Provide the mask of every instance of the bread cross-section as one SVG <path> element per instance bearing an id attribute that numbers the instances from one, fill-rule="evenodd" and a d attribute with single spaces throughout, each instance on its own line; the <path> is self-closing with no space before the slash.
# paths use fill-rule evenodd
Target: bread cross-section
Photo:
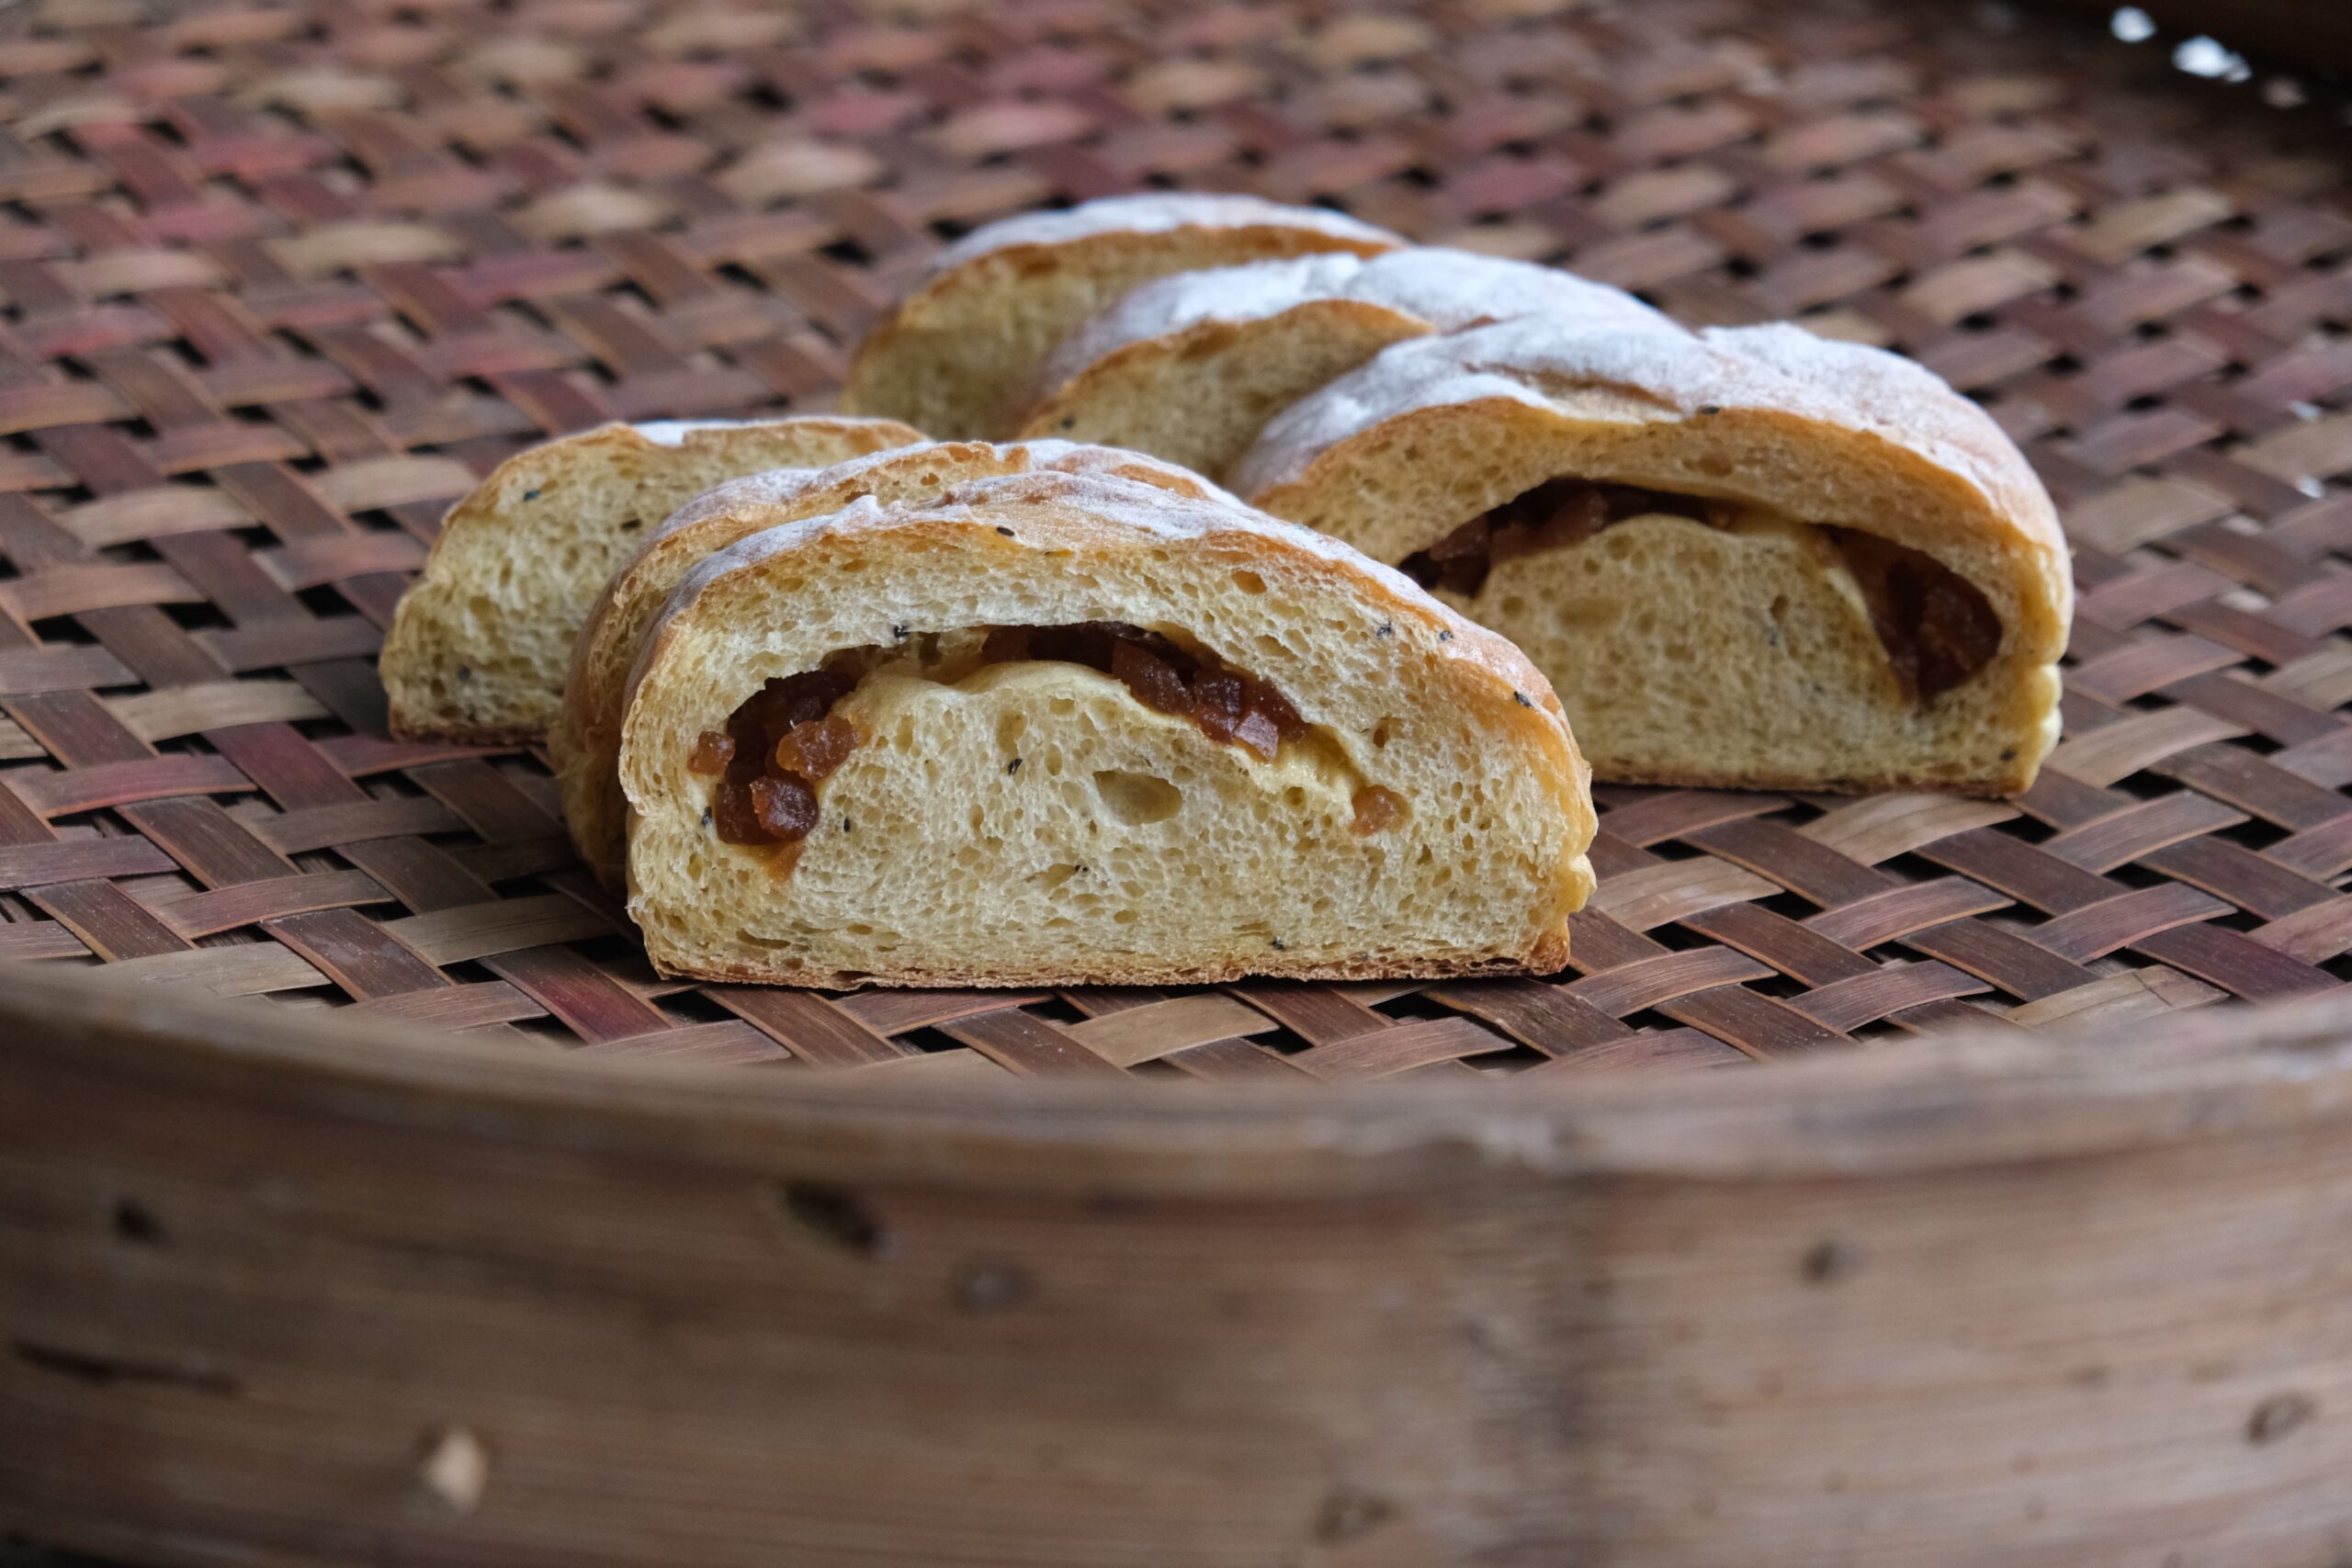
<path id="1" fill-rule="evenodd" d="M 1544 679 L 1517 651 L 1343 546 L 1238 507 L 1108 474 L 1044 471 L 971 481 L 928 505 L 888 509 L 872 500 L 744 537 L 691 570 L 644 641 L 620 728 L 630 906 L 656 966 L 668 975 L 799 984 L 1006 985 L 1212 981 L 1252 975 L 1373 977 L 1555 969 L 1566 959 L 1567 918 L 1589 892 L 1592 818 L 1583 763 Z"/>
<path id="2" fill-rule="evenodd" d="M 1405 570 L 1447 602 L 1516 642 L 1552 680 L 1598 776 L 1614 782 L 1843 791 L 1916 788 L 1997 795 L 2025 790 L 2058 734 L 2059 660 L 2067 640 L 2073 590 L 2066 549 L 2049 497 L 2016 447 L 1984 412 L 1921 367 L 1878 350 L 1823 340 L 1792 325 L 1686 333 L 1611 329 L 1529 317 L 1400 343 L 1275 418 L 1230 479 L 1255 505 L 1329 533 Z"/>
<path id="3" fill-rule="evenodd" d="M 653 532 L 612 579 L 588 616 L 575 649 L 563 706 L 548 735 L 567 821 L 582 857 L 608 886 L 621 885 L 626 858 L 625 806 L 616 774 L 620 730 L 630 673 L 646 633 L 676 587 L 699 562 L 747 536 L 797 519 L 827 513 L 868 498 L 886 506 L 934 502 L 953 488 L 971 480 L 1036 470 L 1109 473 L 1201 498 L 1228 499 L 1190 473 L 1134 453 L 1053 441 L 1002 445 L 923 442 L 817 469 L 778 470 L 729 481 L 686 503 Z"/>

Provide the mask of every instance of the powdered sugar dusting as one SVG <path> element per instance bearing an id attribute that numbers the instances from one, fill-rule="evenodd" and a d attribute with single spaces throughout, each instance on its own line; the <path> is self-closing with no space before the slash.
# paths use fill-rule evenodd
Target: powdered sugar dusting
<path id="1" fill-rule="evenodd" d="M 1370 261 L 1350 293 L 1354 297 L 1393 306 L 1424 319 L 1440 331 L 1458 330 L 1479 321 L 1550 314 L 1565 321 L 1681 332 L 1671 320 L 1623 290 L 1551 267 L 1445 248 L 1429 247 L 1390 253 Z"/>
<path id="2" fill-rule="evenodd" d="M 1544 380 L 1610 383 L 1647 393 L 1663 406 L 1651 409 L 1628 401 L 1629 417 L 1662 417 L 1710 405 L 1771 404 L 1786 378 L 1710 345 L 1679 329 L 1591 325 L 1545 317 L 1524 317 L 1393 344 L 1361 367 L 1276 415 L 1232 474 L 1233 488 L 1246 497 L 1259 496 L 1298 477 L 1323 450 L 1398 415 L 1424 408 L 1503 398 L 1540 407 L 1550 404 Z"/>
<path id="3" fill-rule="evenodd" d="M 881 450 L 820 468 L 780 468 L 731 479 L 684 502 L 649 536 L 648 544 L 696 526 L 720 515 L 767 506 L 784 506 L 819 491 L 854 484 L 865 476 L 906 465 L 937 462 L 946 466 L 986 459 L 1041 470 L 1127 476 L 1147 470 L 1167 481 L 1161 494 L 1190 492 L 1222 504 L 1239 507 L 1240 502 L 1191 471 L 1136 452 L 1051 439 L 992 446 L 982 442 L 933 443 Z"/>
<path id="4" fill-rule="evenodd" d="M 1348 252 L 1326 254 L 1176 274 L 1136 288 L 1066 340 L 1043 366 L 1036 384 L 1041 392 L 1051 392 L 1104 355 L 1133 343 L 1176 332 L 1208 320 L 1240 321 L 1272 317 L 1311 299 L 1340 297 L 1367 264 Z"/>
<path id="5" fill-rule="evenodd" d="M 678 583 L 655 621 L 657 625 L 681 613 L 713 581 L 776 553 L 810 541 L 829 532 L 852 529 L 916 513 L 887 509 L 871 497 L 862 497 L 840 511 L 793 521 L 750 536 L 709 556 L 691 569 Z M 640 643 L 640 661 L 658 639 L 650 636 Z"/>
<path id="6" fill-rule="evenodd" d="M 889 508 L 865 497 L 838 512 L 786 523 L 741 539 L 695 566 L 672 594 L 654 623 L 657 627 L 689 611 L 697 597 L 718 581 L 830 536 L 876 536 L 933 530 L 943 524 L 1012 533 L 1013 540 L 1113 551 L 1160 542 L 1198 543 L 1222 536 L 1251 538 L 1329 565 L 1350 576 L 1381 609 L 1416 618 L 1444 645 L 1441 657 L 1469 663 L 1515 689 L 1541 694 L 1537 705 L 1565 732 L 1565 720 L 1543 677 L 1514 645 L 1448 608 L 1395 569 L 1374 562 L 1335 538 L 1264 514 L 1222 496 L 1197 499 L 1108 472 L 1041 468 L 954 485 L 937 502 Z M 632 692 L 662 639 L 650 633 L 640 645 Z"/>
<path id="7" fill-rule="evenodd" d="M 888 420 L 861 416 L 827 414 L 815 416 L 786 416 L 769 419 L 729 419 L 658 421 L 635 423 L 629 427 L 650 442 L 671 448 L 682 446 L 688 435 L 698 432 L 761 427 L 784 427 L 813 417 L 827 423 L 855 425 L 877 425 L 896 423 Z"/>
<path id="8" fill-rule="evenodd" d="M 639 434 L 657 445 L 673 447 L 681 446 L 688 434 L 700 431 L 738 428 L 759 422 L 745 420 L 708 420 L 694 421 L 673 420 L 636 423 L 631 426 Z"/>
<path id="9" fill-rule="evenodd" d="M 818 477 L 850 466 L 900 455 L 895 450 L 853 459 L 831 469 L 786 468 L 768 470 L 730 479 L 685 502 L 648 536 L 647 545 L 718 515 L 750 507 L 780 503 L 812 488 Z"/>
<path id="10" fill-rule="evenodd" d="M 1545 313 L 1566 321 L 1680 332 L 1672 321 L 1623 291 L 1555 269 L 1444 247 L 1415 247 L 1385 253 L 1368 260 L 1346 254 L 1325 254 L 1179 274 L 1138 287 L 1070 338 L 1052 356 L 1039 380 L 1040 391 L 1050 392 L 1109 352 L 1205 321 L 1238 322 L 1268 319 L 1317 299 L 1354 300 L 1386 307 L 1447 333 L 1484 321 Z"/>
<path id="11" fill-rule="evenodd" d="M 1230 476 L 1236 491 L 1254 498 L 1297 479 L 1323 452 L 1395 417 L 1420 409 L 1501 398 L 1549 408 L 1557 390 L 1598 383 L 1639 394 L 1623 401 L 1624 419 L 1690 417 L 1709 409 L 1770 409 L 1817 422 L 1869 431 L 1970 480 L 1990 502 L 2052 549 L 2062 548 L 2053 512 L 2023 457 L 1985 415 L 1927 369 L 1882 351 L 1822 340 L 1792 325 L 1682 332 L 1581 326 L 1548 318 L 1529 317 L 1393 344 L 1363 367 L 1277 415 Z"/>
<path id="12" fill-rule="evenodd" d="M 1011 245 L 1057 244 L 1114 231 L 1158 233 L 1191 227 L 1221 228 L 1272 226 L 1310 230 L 1344 242 L 1379 247 L 1403 244 L 1400 237 L 1329 209 L 1286 206 L 1250 196 L 1188 193 L 1146 193 L 1101 198 L 1067 210 L 1021 214 L 981 228 L 941 251 L 931 263 L 935 273 Z"/>
<path id="13" fill-rule="evenodd" d="M 1369 559 L 1334 537 L 1258 513 L 1229 499 L 1194 498 L 1109 472 L 1038 469 L 971 480 L 950 487 L 935 502 L 888 508 L 866 497 L 838 512 L 785 523 L 739 540 L 697 565 L 684 579 L 662 612 L 663 619 L 679 613 L 707 586 L 727 575 L 830 536 L 888 532 L 945 521 L 1000 527 L 1003 509 L 1054 504 L 1082 513 L 1092 525 L 1107 524 L 1148 539 L 1193 542 L 1216 534 L 1245 534 L 1265 538 L 1378 580 L 1382 587 L 1464 631 L 1470 626 L 1399 571 Z"/>
<path id="14" fill-rule="evenodd" d="M 1095 445 L 1041 438 L 998 448 L 1004 453 L 1025 453 L 1031 469 L 1077 475 L 1096 474 L 1133 482 L 1139 472 L 1148 470 L 1167 483 L 1150 486 L 1166 493 L 1189 494 L 1224 506 L 1241 508 L 1243 503 L 1220 487 L 1187 468 L 1139 452 Z"/>
<path id="15" fill-rule="evenodd" d="M 1790 322 L 1748 327 L 1708 329 L 1703 335 L 1712 344 L 1771 367 L 1836 408 L 1840 422 L 1871 431 L 1964 475 L 1996 501 L 2019 486 L 2039 494 L 2039 487 L 2010 439 L 1981 407 L 1954 392 L 1948 383 L 1914 361 L 1871 346 L 1823 338 Z M 2063 544 L 2052 514 L 2043 543 L 2063 553 Z"/>

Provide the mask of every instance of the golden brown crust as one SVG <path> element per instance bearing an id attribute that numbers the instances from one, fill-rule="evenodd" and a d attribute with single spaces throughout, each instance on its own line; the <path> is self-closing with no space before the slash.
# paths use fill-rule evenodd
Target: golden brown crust
<path id="1" fill-rule="evenodd" d="M 2018 531 L 2024 541 L 2063 563 L 2069 551 L 2053 503 L 2026 457 L 1981 408 L 1917 362 L 1865 345 L 1820 337 L 1791 322 L 1737 328 L 1711 328 L 1700 335 L 1710 344 L 1774 371 L 1803 389 L 1816 407 L 1803 409 L 1806 415 L 1871 435 L 1976 486 L 1995 513 Z"/>
<path id="2" fill-rule="evenodd" d="M 1170 248 L 1172 234 L 1193 237 L 1198 231 L 1191 230 L 1142 233 L 1113 230 L 1062 243 L 1012 244 L 979 254 L 933 275 L 870 333 L 854 357 L 843 395 L 844 407 L 853 409 L 864 366 L 870 354 L 887 347 L 889 335 L 917 329 L 947 299 L 965 290 L 988 273 L 1019 277 L 1095 265 L 1108 270 L 1124 262 Z M 1260 224 L 1221 228 L 1219 242 L 1240 262 L 1335 251 L 1370 256 L 1387 247 L 1374 242 L 1351 239 L 1283 224 Z"/>
<path id="3" fill-rule="evenodd" d="M 1182 365 L 1195 356 L 1226 351 L 1238 343 L 1351 344 L 1368 355 L 1378 344 L 1504 319 L 1536 316 L 1679 333 L 1677 324 L 1624 291 L 1555 268 L 1444 247 L 1406 247 L 1367 258 L 1332 253 L 1171 274 L 1128 292 L 1063 341 L 1040 368 L 1028 430 L 1046 434 L 1102 387 L 1131 385 L 1125 378 L 1145 364 Z"/>
<path id="4" fill-rule="evenodd" d="M 876 361 L 891 352 L 899 337 L 920 329 L 949 300 L 990 276 L 1032 277 L 1047 271 L 1074 270 L 1090 265 L 1125 270 L 1123 264 L 1170 247 L 1167 234 L 1140 234 L 1114 231 L 1058 243 L 1023 243 L 992 250 L 933 275 L 871 331 L 854 357 L 841 400 L 846 411 L 862 407 Z M 1338 250 L 1358 254 L 1375 254 L 1383 246 L 1285 227 L 1254 224 L 1223 231 L 1219 238 L 1236 263 Z"/>

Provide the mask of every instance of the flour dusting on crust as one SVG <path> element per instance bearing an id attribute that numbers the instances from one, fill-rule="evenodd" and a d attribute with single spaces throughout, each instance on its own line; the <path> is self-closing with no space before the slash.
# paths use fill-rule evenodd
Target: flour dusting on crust
<path id="1" fill-rule="evenodd" d="M 1100 198 L 1068 210 L 1020 214 L 980 228 L 941 251 L 931 262 L 934 274 L 1008 246 L 1058 244 L 1110 232 L 1159 233 L 1189 227 L 1221 228 L 1271 227 L 1311 230 L 1350 242 L 1381 247 L 1404 244 L 1396 235 L 1329 209 L 1286 206 L 1250 196 L 1184 193 L 1146 193 Z"/>
<path id="2" fill-rule="evenodd" d="M 1112 351 L 1208 321 L 1237 323 L 1267 319 L 1317 300 L 1351 300 L 1380 306 L 1420 321 L 1435 332 L 1455 331 L 1480 321 L 1541 314 L 1573 321 L 1679 333 L 1675 322 L 1623 290 L 1532 264 L 1442 247 L 1413 247 L 1364 259 L 1342 252 L 1177 274 L 1135 288 L 1063 344 L 1050 359 L 1037 384 L 1046 392 L 1060 386 Z"/>
<path id="3" fill-rule="evenodd" d="M 1035 509 L 1035 527 L 1056 545 L 1080 544 L 1092 547 L 1147 547 L 1154 542 L 1237 538 L 1305 556 L 1372 586 L 1393 610 L 1434 629 L 1448 659 L 1465 660 L 1535 698 L 1540 710 L 1558 716 L 1559 704 L 1541 674 L 1512 644 L 1442 604 L 1400 571 L 1374 560 L 1329 536 L 1266 515 L 1219 492 L 1196 498 L 1107 471 L 1041 469 L 958 483 L 933 503 L 888 507 L 865 497 L 838 512 L 786 522 L 739 540 L 695 565 L 669 597 L 639 645 L 639 671 L 661 641 L 661 627 L 681 614 L 714 581 L 828 536 L 900 531 L 913 536 L 943 525 L 1022 529 L 1005 509 Z M 1111 459 L 1133 459 L 1136 454 L 1092 447 Z"/>
<path id="4" fill-rule="evenodd" d="M 671 420 L 634 423 L 631 427 L 638 434 L 656 445 L 673 447 L 682 446 L 689 434 L 705 431 L 739 428 L 760 422 L 748 420 Z"/>
<path id="5" fill-rule="evenodd" d="M 798 423 L 817 422 L 858 426 L 897 423 L 886 419 L 829 413 L 810 415 L 786 415 L 769 418 L 736 419 L 675 420 L 637 423 L 628 427 L 652 444 L 668 447 L 680 447 L 691 434 L 704 432 L 764 427 L 781 427 Z"/>
<path id="6" fill-rule="evenodd" d="M 880 450 L 821 468 L 776 469 L 729 480 L 685 502 L 648 537 L 648 544 L 698 526 L 715 517 L 765 506 L 788 504 L 815 491 L 855 483 L 861 476 L 910 462 L 932 460 L 951 464 L 986 455 L 1035 470 L 1106 474 L 1127 478 L 1147 470 L 1161 478 L 1167 489 L 1238 507 L 1242 503 L 1204 479 L 1173 464 L 1136 452 L 1053 439 L 1038 439 L 993 446 L 984 443 L 933 443 Z"/>
<path id="7" fill-rule="evenodd" d="M 1983 412 L 1921 367 L 1883 351 L 1822 340 L 1792 325 L 1682 332 L 1597 327 L 1532 316 L 1400 343 L 1275 417 L 1230 476 L 1233 488 L 1244 496 L 1259 496 L 1299 478 L 1322 453 L 1400 415 L 1429 408 L 1500 398 L 1551 408 L 1555 391 L 1619 391 L 1618 411 L 1626 421 L 1689 418 L 1724 408 L 1764 410 L 1871 433 L 1970 481 L 1996 509 L 2012 516 L 2044 547 L 2063 554 L 2063 542 L 2045 494 L 2020 454 Z"/>
<path id="8" fill-rule="evenodd" d="M 1628 417 L 1652 419 L 1735 404 L 1778 406 L 1786 378 L 1679 330 L 1634 329 L 1530 316 L 1402 342 L 1275 416 L 1231 476 L 1234 490 L 1248 497 L 1296 479 L 1321 452 L 1399 415 L 1426 408 L 1498 399 L 1548 407 L 1547 382 L 1581 386 L 1601 383 L 1644 393 L 1625 400 Z"/>
<path id="9" fill-rule="evenodd" d="M 1769 366 L 1835 407 L 1842 423 L 1871 431 L 1966 476 L 2006 511 L 2018 489 L 2039 493 L 2041 488 L 2013 443 L 1984 410 L 1913 360 L 1870 346 L 1824 338 L 1791 322 L 1705 330 L 1707 342 Z M 2043 509 L 2049 525 L 2041 541 L 2064 557 L 2054 515 Z"/>

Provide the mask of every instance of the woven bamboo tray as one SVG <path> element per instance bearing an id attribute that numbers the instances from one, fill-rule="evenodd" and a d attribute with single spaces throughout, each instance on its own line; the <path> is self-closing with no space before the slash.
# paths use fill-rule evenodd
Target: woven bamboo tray
<path id="1" fill-rule="evenodd" d="M 2352 852 L 2352 190 L 2335 109 L 2263 83 L 2195 83 L 2079 18 L 1871 2 L 1473 0 L 1393 10 L 1089 0 L 785 7 L 687 0 L 195 5 L 61 0 L 0 14 L 0 1528 L 152 1560 L 566 1563 L 2047 1562 L 2320 1563 L 2352 1551 L 2352 1305 L 2344 1293 Z M 1780 318 L 1905 349 L 1981 398 L 2024 445 L 2065 512 L 2081 591 L 2061 750 L 2014 803 L 1603 789 L 1597 896 L 1559 977 L 1468 984 L 829 996 L 659 982 L 562 839 L 541 757 L 390 742 L 371 657 L 447 501 L 519 446 L 594 422 L 822 407 L 855 335 L 946 237 L 1008 211 L 1162 183 L 1331 202 L 1413 236 L 1567 263 L 1701 322 Z"/>

